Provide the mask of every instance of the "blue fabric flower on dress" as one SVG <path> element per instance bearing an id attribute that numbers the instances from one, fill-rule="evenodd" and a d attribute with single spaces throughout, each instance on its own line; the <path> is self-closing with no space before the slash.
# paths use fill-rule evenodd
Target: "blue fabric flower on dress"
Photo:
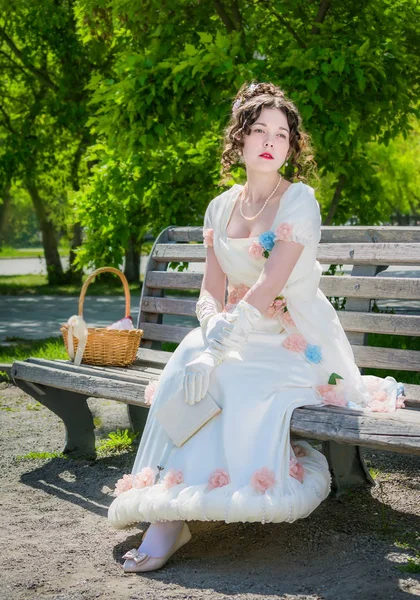
<path id="1" fill-rule="evenodd" d="M 309 362 L 316 363 L 316 364 L 320 363 L 322 359 L 322 355 L 320 347 L 318 345 L 308 344 L 305 350 L 305 356 Z"/>
<path id="2" fill-rule="evenodd" d="M 273 248 L 275 243 L 274 238 L 275 238 L 275 234 L 273 231 L 269 230 L 259 235 L 258 239 L 260 243 L 264 248 L 267 251 L 271 251 Z"/>

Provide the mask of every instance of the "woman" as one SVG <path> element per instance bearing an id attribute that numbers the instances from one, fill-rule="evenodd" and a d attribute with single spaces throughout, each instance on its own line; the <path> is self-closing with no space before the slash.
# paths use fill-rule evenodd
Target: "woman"
<path id="1" fill-rule="evenodd" d="M 117 496 L 109 508 L 109 521 L 119 529 L 140 521 L 151 522 L 140 547 L 125 554 L 125 572 L 151 571 L 163 566 L 171 555 L 191 538 L 187 520 L 290 522 L 308 516 L 330 493 L 330 475 L 326 458 L 306 441 L 290 442 L 290 418 L 295 407 L 328 404 L 391 412 L 403 404 L 401 397 L 404 388 L 391 377 L 360 376 L 352 351 L 333 307 L 318 287 L 322 269 L 316 259 L 321 223 L 319 207 L 313 188 L 301 181 L 303 168 L 311 164 L 308 136 L 303 132 L 298 110 L 273 83 L 244 85 L 237 94 L 226 133 L 222 162 L 224 174 L 238 160 L 245 164 L 247 179 L 245 186 L 235 185 L 209 202 L 204 219 L 204 243 L 207 253 L 204 277 L 196 312 L 201 325 L 183 339 L 161 374 L 131 475 L 119 480 L 116 487 Z M 162 479 L 156 477 L 156 468 L 169 438 L 154 417 L 154 412 L 176 393 L 191 405 L 210 393 L 223 410 L 182 446 L 173 448 L 167 458 Z M 278 171 L 290 161 L 298 181 L 287 182 Z M 226 277 L 228 281 L 228 298 L 225 306 Z"/>

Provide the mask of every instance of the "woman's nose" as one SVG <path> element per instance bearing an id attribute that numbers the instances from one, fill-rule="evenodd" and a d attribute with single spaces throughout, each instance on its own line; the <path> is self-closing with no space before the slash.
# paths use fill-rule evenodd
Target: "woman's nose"
<path id="1" fill-rule="evenodd" d="M 273 141 L 272 143 L 271 139 L 267 139 L 269 140 L 266 140 L 264 144 L 265 146 L 269 146 L 273 147 Z"/>

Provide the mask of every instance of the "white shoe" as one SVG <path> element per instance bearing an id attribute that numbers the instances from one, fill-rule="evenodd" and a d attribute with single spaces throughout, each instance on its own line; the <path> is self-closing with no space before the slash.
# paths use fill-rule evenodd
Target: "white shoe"
<path id="1" fill-rule="evenodd" d="M 185 521 L 173 545 L 170 549 L 167 554 L 161 557 L 153 557 L 146 553 L 141 552 L 135 548 L 127 552 L 122 558 L 126 559 L 123 565 L 124 572 L 143 572 L 156 570 L 161 568 L 167 562 L 171 555 L 188 542 L 192 537 L 188 526 Z"/>

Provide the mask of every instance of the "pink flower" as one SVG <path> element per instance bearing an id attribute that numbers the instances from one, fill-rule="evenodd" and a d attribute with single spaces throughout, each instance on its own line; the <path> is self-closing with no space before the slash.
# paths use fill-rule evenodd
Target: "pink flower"
<path id="1" fill-rule="evenodd" d="M 405 408 L 405 402 L 403 396 L 398 396 L 396 400 L 396 408 Z"/>
<path id="2" fill-rule="evenodd" d="M 217 488 L 222 487 L 230 483 L 230 479 L 229 475 L 227 471 L 223 469 L 216 469 L 209 475 L 208 486 L 210 490 Z"/>
<path id="3" fill-rule="evenodd" d="M 233 289 L 229 292 L 228 296 L 227 301 L 230 304 L 235 304 L 239 302 L 246 294 L 249 290 L 250 288 L 244 284 L 240 284 L 238 285 L 233 287 Z"/>
<path id="4" fill-rule="evenodd" d="M 174 469 L 170 469 L 164 478 L 164 484 L 166 488 L 167 489 L 180 484 L 184 482 L 183 474 L 181 470 L 177 471 Z"/>
<path id="5" fill-rule="evenodd" d="M 291 445 L 294 453 L 296 457 L 302 457 L 307 455 L 307 453 L 305 449 L 299 444 L 293 443 L 292 441 Z"/>
<path id="6" fill-rule="evenodd" d="M 289 475 L 295 478 L 296 479 L 301 483 L 303 483 L 304 474 L 304 470 L 302 464 L 296 460 L 297 459 L 292 457 L 290 460 L 289 465 Z"/>
<path id="7" fill-rule="evenodd" d="M 280 314 L 280 319 L 283 325 L 286 325 L 291 327 L 295 327 L 295 324 L 291 316 L 289 311 L 284 311 L 284 312 Z"/>
<path id="8" fill-rule="evenodd" d="M 259 242 L 255 241 L 249 246 L 248 250 L 249 254 L 255 259 L 257 260 L 263 258 L 264 254 L 264 248 Z"/>
<path id="9" fill-rule="evenodd" d="M 372 401 L 368 403 L 368 409 L 373 412 L 389 412 L 389 410 L 387 404 L 382 402 L 378 400 L 372 400 Z"/>
<path id="10" fill-rule="evenodd" d="M 374 402 L 386 402 L 388 398 L 388 396 L 385 390 L 379 390 L 377 391 L 372 393 L 372 398 Z"/>
<path id="11" fill-rule="evenodd" d="M 283 297 L 279 299 L 275 299 L 270 305 L 265 313 L 267 317 L 271 318 L 275 318 L 278 316 L 280 316 L 283 311 L 285 306 L 286 306 L 286 301 Z"/>
<path id="12" fill-rule="evenodd" d="M 301 334 L 291 334 L 284 340 L 283 345 L 288 350 L 295 352 L 303 352 L 307 346 L 307 342 Z"/>
<path id="13" fill-rule="evenodd" d="M 152 402 L 158 385 L 158 381 L 154 380 L 156 381 L 151 381 L 146 387 L 144 392 L 144 396 L 145 402 L 150 406 Z"/>
<path id="14" fill-rule="evenodd" d="M 155 473 L 152 468 L 148 467 L 144 467 L 141 471 L 134 476 L 134 480 L 133 485 L 134 488 L 141 489 L 148 486 L 153 486 L 155 478 Z"/>
<path id="15" fill-rule="evenodd" d="M 274 472 L 266 467 L 262 467 L 261 469 L 255 471 L 251 478 L 251 483 L 252 487 L 256 490 L 264 493 L 267 489 L 271 489 L 275 483 L 275 476 Z"/>
<path id="16" fill-rule="evenodd" d="M 275 241 L 279 240 L 286 241 L 292 241 L 292 235 L 293 227 L 291 224 L 287 223 L 280 223 L 275 230 L 275 234 L 276 236 Z"/>
<path id="17" fill-rule="evenodd" d="M 203 243 L 204 247 L 213 247 L 214 241 L 214 230 L 210 228 L 203 230 Z"/>
<path id="18" fill-rule="evenodd" d="M 339 389 L 337 385 L 329 384 L 323 384 L 316 387 L 316 389 L 321 396 L 325 404 L 329 405 L 342 406 L 347 406 L 347 403 L 342 392 Z"/>
<path id="19" fill-rule="evenodd" d="M 127 491 L 132 488 L 132 476 L 130 475 L 124 474 L 122 478 L 117 481 L 114 492 L 116 496 L 117 496 L 126 491 Z"/>

